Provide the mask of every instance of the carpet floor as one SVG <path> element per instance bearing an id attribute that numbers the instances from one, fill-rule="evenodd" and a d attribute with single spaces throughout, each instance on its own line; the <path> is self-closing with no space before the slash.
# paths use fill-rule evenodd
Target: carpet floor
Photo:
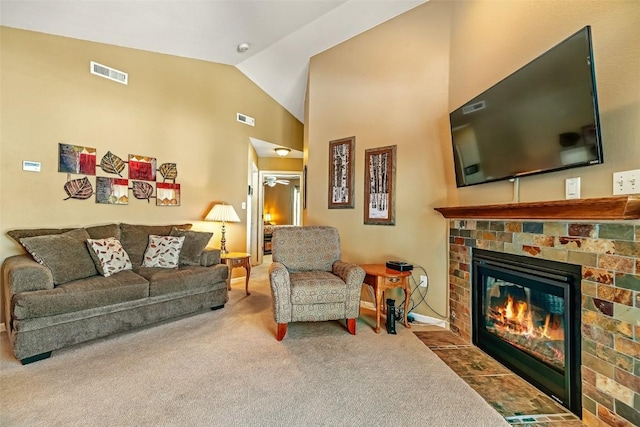
<path id="1" fill-rule="evenodd" d="M 0 423 L 3 427 L 20 426 L 338 426 L 389 425 L 493 427 L 510 424 L 411 332 L 421 330 L 418 326 L 408 329 L 398 325 L 398 335 L 374 334 L 374 316 L 362 314 L 357 323 L 357 336 L 350 335 L 342 322 L 293 323 L 282 343 L 276 340 L 267 275 L 267 264 L 252 270 L 249 297 L 244 294 L 244 280 L 234 280 L 229 303 L 222 309 L 198 314 L 56 351 L 51 358 L 24 366 L 13 358 L 6 333 L 0 339 Z"/>
<path id="2" fill-rule="evenodd" d="M 584 425 L 579 418 L 489 356 L 476 347 L 466 342 L 458 336 L 449 331 L 417 331 L 416 335 L 457 374 L 493 407 L 513 426 L 542 427 L 579 427 Z"/>

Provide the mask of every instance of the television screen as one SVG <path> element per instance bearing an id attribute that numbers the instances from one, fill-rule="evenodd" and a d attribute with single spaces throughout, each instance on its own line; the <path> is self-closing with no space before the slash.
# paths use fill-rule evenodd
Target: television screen
<path id="1" fill-rule="evenodd" d="M 451 113 L 450 118 L 457 186 L 460 187 L 576 167 L 603 163 L 590 28 L 587 26 L 525 66 Z"/>

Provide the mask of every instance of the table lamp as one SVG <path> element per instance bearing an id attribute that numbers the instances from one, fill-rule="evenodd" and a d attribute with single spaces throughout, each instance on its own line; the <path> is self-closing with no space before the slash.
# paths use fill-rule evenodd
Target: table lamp
<path id="1" fill-rule="evenodd" d="M 228 252 L 225 245 L 226 241 L 225 236 L 225 222 L 240 222 L 240 219 L 234 209 L 232 205 L 227 205 L 223 203 L 214 205 L 210 212 L 206 215 L 205 220 L 208 221 L 222 222 L 221 233 L 221 246 L 220 248 L 221 254 L 225 254 Z"/>

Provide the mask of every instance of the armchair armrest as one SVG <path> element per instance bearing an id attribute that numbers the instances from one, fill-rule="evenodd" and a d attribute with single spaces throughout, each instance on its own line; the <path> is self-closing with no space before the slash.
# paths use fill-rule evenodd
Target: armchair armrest
<path id="1" fill-rule="evenodd" d="M 341 278 L 346 284 L 347 291 L 345 304 L 346 316 L 348 318 L 357 318 L 359 314 L 361 290 L 364 279 L 366 274 L 363 268 L 355 264 L 338 260 L 332 264 L 332 273 Z"/>
<path id="2" fill-rule="evenodd" d="M 274 316 L 276 323 L 287 323 L 291 322 L 292 318 L 291 291 L 290 275 L 284 264 L 277 262 L 272 262 L 269 268 L 269 280 L 273 297 Z"/>

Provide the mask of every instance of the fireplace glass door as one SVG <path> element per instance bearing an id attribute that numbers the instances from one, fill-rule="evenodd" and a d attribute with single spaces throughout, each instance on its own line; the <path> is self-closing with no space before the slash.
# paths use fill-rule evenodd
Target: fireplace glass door
<path id="1" fill-rule="evenodd" d="M 475 249 L 473 253 L 473 340 L 476 345 L 549 395 L 564 406 L 578 414 L 581 408 L 579 375 L 580 357 L 579 329 L 580 325 L 579 309 L 581 266 L 565 264 Z"/>

